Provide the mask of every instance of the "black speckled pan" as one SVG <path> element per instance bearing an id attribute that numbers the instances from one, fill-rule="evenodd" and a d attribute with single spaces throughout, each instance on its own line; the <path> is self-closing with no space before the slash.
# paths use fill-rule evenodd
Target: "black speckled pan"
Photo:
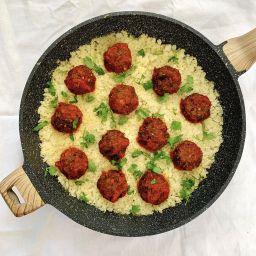
<path id="1" fill-rule="evenodd" d="M 26 84 L 20 106 L 20 134 L 24 159 L 24 165 L 8 176 L 0 185 L 0 191 L 6 202 L 16 216 L 21 216 L 33 211 L 44 204 L 50 204 L 81 225 L 103 233 L 122 236 L 145 236 L 165 232 L 185 224 L 193 219 L 207 209 L 217 199 L 227 186 L 235 172 L 243 150 L 245 135 L 245 113 L 243 99 L 237 79 L 248 67 L 235 69 L 236 63 L 230 61 L 224 53 L 225 45 L 232 47 L 232 39 L 218 46 L 214 45 L 202 35 L 190 27 L 176 20 L 160 15 L 142 12 L 122 12 L 120 13 L 113 13 L 97 17 L 83 23 L 71 29 L 54 42 L 39 59 L 31 73 Z M 161 40 L 165 43 L 174 44 L 180 48 L 184 48 L 188 54 L 195 56 L 205 72 L 208 80 L 214 81 L 215 87 L 220 95 L 220 100 L 224 113 L 223 142 L 207 177 L 193 194 L 188 204 L 183 203 L 175 207 L 164 210 L 163 213 L 157 213 L 147 216 L 122 215 L 108 212 L 104 213 L 93 206 L 87 205 L 68 195 L 54 177 L 44 175 L 45 164 L 40 157 L 39 137 L 37 133 L 32 132 L 32 128 L 37 125 L 39 118 L 37 110 L 43 98 L 43 92 L 47 82 L 51 79 L 51 71 L 56 68 L 58 60 L 67 60 L 70 56 L 70 52 L 74 51 L 81 45 L 89 43 L 93 38 L 105 35 L 112 32 L 116 32 L 125 30 L 133 35 L 138 36 L 144 33 Z M 20 204 L 16 201 L 11 188 L 16 185 L 25 199 L 26 204 Z M 22 182 L 31 188 L 29 192 L 21 187 Z M 29 178 L 33 185 L 29 182 Z"/>

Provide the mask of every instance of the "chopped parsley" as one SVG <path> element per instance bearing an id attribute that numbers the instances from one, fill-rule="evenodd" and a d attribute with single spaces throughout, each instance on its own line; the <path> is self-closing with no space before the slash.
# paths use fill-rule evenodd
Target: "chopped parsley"
<path id="1" fill-rule="evenodd" d="M 57 96 L 50 101 L 50 105 L 52 108 L 56 108 L 58 104 L 58 97 Z"/>
<path id="2" fill-rule="evenodd" d="M 46 126 L 47 126 L 49 122 L 45 120 L 46 121 L 39 122 L 38 125 L 33 128 L 32 131 L 36 132 L 40 130 Z"/>
<path id="3" fill-rule="evenodd" d="M 127 159 L 125 158 L 123 158 L 117 161 L 116 160 L 112 160 L 110 161 L 112 165 L 116 166 L 118 169 L 122 169 L 125 164 L 127 163 Z"/>
<path id="4" fill-rule="evenodd" d="M 153 156 L 153 161 L 164 159 L 162 160 L 166 160 L 166 163 L 169 164 L 171 163 L 171 159 L 169 155 L 165 152 L 161 150 L 156 152 L 155 152 Z"/>
<path id="5" fill-rule="evenodd" d="M 111 121 L 111 128 L 116 128 L 117 124 L 113 113 L 111 109 L 109 109 Z"/>
<path id="6" fill-rule="evenodd" d="M 82 138 L 81 138 L 82 140 L 80 144 L 82 147 L 87 148 L 91 145 L 95 143 L 96 140 L 94 135 L 90 133 L 85 130 L 84 131 Z"/>
<path id="7" fill-rule="evenodd" d="M 164 114 L 157 113 L 153 113 L 152 116 L 152 117 L 157 118 L 164 118 Z"/>
<path id="8" fill-rule="evenodd" d="M 136 214 L 140 212 L 140 206 L 138 205 L 132 205 L 132 206 L 130 210 L 131 215 L 132 214 Z"/>
<path id="9" fill-rule="evenodd" d="M 158 95 L 157 99 L 159 103 L 163 103 L 167 102 L 169 98 L 169 94 L 167 93 L 163 94 L 165 95 L 159 97 Z"/>
<path id="10" fill-rule="evenodd" d="M 65 98 L 69 97 L 68 96 L 68 95 L 65 91 L 61 91 L 61 95 Z"/>
<path id="11" fill-rule="evenodd" d="M 188 75 L 186 79 L 186 81 L 184 85 L 178 90 L 177 94 L 180 96 L 184 94 L 184 93 L 188 93 L 192 91 L 193 89 L 193 83 L 194 81 L 192 76 L 190 75 Z"/>
<path id="12" fill-rule="evenodd" d="M 153 88 L 153 84 L 152 80 L 150 80 L 144 83 L 143 84 L 144 89 L 147 90 L 152 89 Z"/>
<path id="13" fill-rule="evenodd" d="M 177 108 L 172 108 L 172 111 L 174 115 L 177 115 L 177 110 L 178 112 Z"/>
<path id="14" fill-rule="evenodd" d="M 192 188 L 194 187 L 195 183 L 193 179 L 186 179 L 181 182 L 182 189 L 180 191 L 180 197 L 183 198 L 181 199 L 186 201 L 186 203 L 187 203 L 190 197 L 192 192 Z"/>
<path id="15" fill-rule="evenodd" d="M 136 67 L 134 64 L 130 69 L 125 72 L 119 74 L 114 76 L 113 79 L 115 82 L 119 83 L 123 82 L 125 78 L 133 73 L 136 68 Z"/>
<path id="16" fill-rule="evenodd" d="M 78 102 L 77 97 L 77 95 L 75 95 L 72 100 L 69 101 L 69 103 L 77 103 Z"/>
<path id="17" fill-rule="evenodd" d="M 76 129 L 79 121 L 80 120 L 76 117 L 73 121 L 72 124 L 72 128 L 75 129 Z"/>
<path id="18" fill-rule="evenodd" d="M 129 171 L 136 179 L 141 177 L 143 174 L 138 168 L 137 164 L 131 164 L 129 168 L 126 170 Z"/>
<path id="19" fill-rule="evenodd" d="M 160 174 L 162 172 L 161 168 L 156 165 L 154 161 L 155 160 L 150 160 L 146 165 L 147 169 L 148 169 L 158 174 Z"/>
<path id="20" fill-rule="evenodd" d="M 86 95 L 85 100 L 87 102 L 91 102 L 96 98 L 92 95 Z"/>
<path id="21" fill-rule="evenodd" d="M 140 49 L 137 53 L 139 54 L 137 55 L 144 57 L 145 56 L 145 52 L 144 49 Z"/>
<path id="22" fill-rule="evenodd" d="M 48 173 L 49 174 L 52 176 L 57 176 L 57 170 L 54 166 L 50 166 L 46 168 L 45 173 L 45 177 Z"/>
<path id="23" fill-rule="evenodd" d="M 110 111 L 108 106 L 103 102 L 98 106 L 99 107 L 94 108 L 94 112 L 96 112 L 96 114 L 101 120 L 101 122 L 106 122 L 108 117 L 108 115 Z"/>
<path id="24" fill-rule="evenodd" d="M 56 95 L 56 91 L 54 86 L 51 81 L 49 81 L 47 82 L 48 92 L 53 96 L 55 96 Z"/>
<path id="25" fill-rule="evenodd" d="M 174 149 L 175 144 L 179 143 L 182 139 L 182 135 L 178 135 L 174 137 L 168 139 L 168 143 L 170 144 L 172 150 L 173 149 Z"/>
<path id="26" fill-rule="evenodd" d="M 152 184 L 156 184 L 157 182 L 158 181 L 154 178 L 155 179 L 152 179 L 150 183 Z"/>
<path id="27" fill-rule="evenodd" d="M 168 62 L 172 62 L 178 64 L 178 60 L 179 60 L 177 56 L 173 55 L 175 56 L 171 56 L 168 60 Z"/>
<path id="28" fill-rule="evenodd" d="M 143 155 L 147 158 L 151 157 L 150 156 L 150 154 L 141 150 L 137 149 L 135 149 L 132 153 L 132 158 L 136 158 L 140 156 L 141 155 Z"/>
<path id="29" fill-rule="evenodd" d="M 125 125 L 123 124 L 127 123 L 128 119 L 128 117 L 124 116 L 120 116 L 118 120 L 118 125 Z"/>
<path id="30" fill-rule="evenodd" d="M 141 107 L 137 109 L 136 112 L 135 112 L 139 120 L 143 119 L 150 116 L 150 111 L 147 109 Z"/>
<path id="31" fill-rule="evenodd" d="M 172 121 L 171 125 L 170 129 L 171 127 L 171 130 L 181 130 L 181 126 L 182 128 L 181 123 L 182 122 L 176 121 Z"/>
<path id="32" fill-rule="evenodd" d="M 203 131 L 203 140 L 211 140 L 215 138 L 216 136 L 214 133 L 206 131 Z"/>
<path id="33" fill-rule="evenodd" d="M 93 60 L 89 57 L 88 56 L 83 59 L 85 60 L 83 60 L 85 65 L 89 68 L 93 70 L 99 75 L 104 75 L 105 73 L 103 69 L 99 66 L 93 62 Z"/>
<path id="34" fill-rule="evenodd" d="M 135 191 L 131 189 L 130 185 L 128 185 L 128 189 L 127 194 L 130 195 L 134 194 Z"/>
<path id="35" fill-rule="evenodd" d="M 91 160 L 89 160 L 88 163 L 88 171 L 93 172 L 97 171 L 96 170 L 96 166 L 95 163 Z"/>
<path id="36" fill-rule="evenodd" d="M 79 197 L 79 200 L 85 203 L 88 203 L 89 199 L 87 198 L 86 194 L 82 192 Z"/>
<path id="37" fill-rule="evenodd" d="M 83 182 L 85 181 L 80 180 L 76 180 L 75 183 L 75 185 L 80 186 L 85 183 Z"/>
<path id="38" fill-rule="evenodd" d="M 72 135 L 71 133 L 69 137 L 71 141 L 74 141 L 75 139 L 73 133 Z"/>

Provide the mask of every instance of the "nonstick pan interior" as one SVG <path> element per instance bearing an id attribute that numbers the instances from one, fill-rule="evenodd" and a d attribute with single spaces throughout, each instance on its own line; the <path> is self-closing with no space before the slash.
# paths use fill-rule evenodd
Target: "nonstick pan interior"
<path id="1" fill-rule="evenodd" d="M 89 228 L 105 233 L 124 236 L 139 236 L 156 234 L 170 230 L 188 222 L 209 207 L 223 191 L 234 174 L 242 152 L 245 134 L 245 118 L 243 100 L 235 75 L 226 65 L 227 61 L 222 55 L 221 48 L 213 45 L 199 33 L 184 24 L 163 16 L 147 13 L 134 13 L 126 12 L 101 16 L 83 23 L 72 29 L 58 39 L 49 47 L 36 64 L 27 82 L 22 98 L 20 110 L 20 134 L 24 156 L 24 169 L 42 198 L 44 202 L 52 205 L 75 221 Z M 223 142 L 207 177 L 193 194 L 188 204 L 181 204 L 173 208 L 166 209 L 163 213 L 156 213 L 152 215 L 139 217 L 123 215 L 108 212 L 104 213 L 92 206 L 87 205 L 68 195 L 54 177 L 44 176 L 45 165 L 40 156 L 39 139 L 38 134 L 32 132 L 32 128 L 38 123 L 39 118 L 37 110 L 43 97 L 43 92 L 47 82 L 50 78 L 52 70 L 57 66 L 57 61 L 68 59 L 71 51 L 76 50 L 80 45 L 88 43 L 93 38 L 121 30 L 125 30 L 134 35 L 138 36 L 144 33 L 161 40 L 165 43 L 175 44 L 180 48 L 184 48 L 186 52 L 196 57 L 199 63 L 207 75 L 207 79 L 214 81 L 215 87 L 220 95 L 220 100 L 224 113 Z"/>

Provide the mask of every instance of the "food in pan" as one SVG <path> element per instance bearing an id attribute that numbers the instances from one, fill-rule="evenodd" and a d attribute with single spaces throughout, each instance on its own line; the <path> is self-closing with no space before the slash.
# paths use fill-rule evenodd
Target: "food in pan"
<path id="1" fill-rule="evenodd" d="M 162 212 L 166 208 L 174 206 L 182 201 L 188 202 L 191 194 L 207 175 L 207 171 L 214 161 L 214 157 L 222 142 L 222 110 L 214 84 L 205 78 L 205 74 L 195 58 L 186 54 L 184 49 L 177 49 L 175 45 L 164 44 L 160 41 L 146 35 L 135 37 L 125 32 L 120 32 L 93 39 L 90 44 L 82 46 L 72 53 L 69 60 L 59 62 L 44 93 L 44 98 L 38 110 L 40 116 L 39 135 L 41 142 L 41 156 L 48 165 L 47 172 L 58 177 L 59 181 L 71 195 L 86 203 L 93 205 L 103 211 L 111 211 L 122 214 L 148 215 L 156 211 Z"/>

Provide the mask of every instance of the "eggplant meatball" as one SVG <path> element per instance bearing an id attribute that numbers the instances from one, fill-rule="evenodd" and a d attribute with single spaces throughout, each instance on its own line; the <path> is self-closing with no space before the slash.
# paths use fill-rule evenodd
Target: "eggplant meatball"
<path id="1" fill-rule="evenodd" d="M 170 191 L 169 183 L 168 182 L 164 176 L 160 174 L 157 174 L 151 171 L 146 171 L 139 181 L 138 186 L 138 191 L 142 199 L 148 203 L 155 205 L 161 204 L 163 202 L 168 198 Z"/>
<path id="2" fill-rule="evenodd" d="M 69 179 L 77 179 L 84 175 L 88 167 L 88 159 L 85 153 L 79 149 L 75 148 L 76 147 L 72 147 L 67 149 L 61 154 L 60 159 L 60 160 L 55 163 L 55 166 Z"/>
<path id="3" fill-rule="evenodd" d="M 196 168 L 200 165 L 202 161 L 203 153 L 201 149 L 193 142 L 186 140 L 177 145 L 175 149 L 171 153 L 170 155 L 174 165 L 177 169 L 182 170 L 186 170 L 191 171 L 192 169 Z"/>
<path id="4" fill-rule="evenodd" d="M 108 48 L 108 49 L 104 54 L 104 64 L 106 69 L 110 72 L 120 73 L 124 72 L 130 68 L 132 64 L 132 58 L 130 49 L 128 48 L 128 44 L 124 43 L 117 43 Z"/>
<path id="5" fill-rule="evenodd" d="M 201 122 L 206 119 L 210 116 L 210 113 L 211 103 L 208 97 L 197 93 L 194 93 L 181 100 L 180 105 L 181 112 L 187 120 L 193 123 L 197 123 Z"/>
<path id="6" fill-rule="evenodd" d="M 101 140 L 99 142 L 99 147 L 100 153 L 108 159 L 111 160 L 116 160 L 116 161 L 124 157 L 127 146 L 128 148 L 129 143 L 129 139 L 126 138 L 123 133 L 117 130 L 110 130 L 105 134 L 103 135 Z"/>
<path id="7" fill-rule="evenodd" d="M 51 118 L 51 123 L 54 128 L 60 132 L 68 133 L 72 133 L 76 131 L 79 127 L 82 121 L 83 114 L 82 113 L 78 107 L 74 105 L 65 103 L 64 102 L 60 102 L 57 107 L 52 117 Z"/>
<path id="8" fill-rule="evenodd" d="M 104 170 L 97 182 L 97 187 L 99 190 L 102 196 L 113 203 L 117 201 L 120 198 L 124 197 L 126 194 L 128 189 L 128 185 L 124 174 L 121 170 L 110 170 L 106 172 Z"/>
<path id="9" fill-rule="evenodd" d="M 152 79 L 153 83 L 153 89 L 157 95 L 162 96 L 166 93 L 172 94 L 177 92 L 179 90 L 181 82 L 181 76 L 179 70 L 169 66 L 168 65 L 158 68 L 154 68 Z"/>
<path id="10" fill-rule="evenodd" d="M 67 76 L 64 82 L 69 90 L 73 93 L 77 95 L 81 95 L 87 93 L 93 92 L 95 90 L 95 86 L 96 78 L 92 71 L 87 66 L 83 65 L 80 65 L 73 68 L 69 71 Z"/>
<path id="11" fill-rule="evenodd" d="M 169 133 L 168 133 L 166 124 L 159 118 L 153 118 L 149 117 L 145 119 L 144 118 L 143 124 L 140 126 L 137 138 L 137 142 L 143 147 L 149 151 L 151 152 L 155 152 L 157 151 L 167 144 L 169 136 Z"/>
<path id="12" fill-rule="evenodd" d="M 121 84 L 117 84 L 111 91 L 109 95 L 109 105 L 113 112 L 118 114 L 127 115 L 134 111 L 138 106 L 138 97 L 136 93 L 134 88 L 132 86 Z"/>

